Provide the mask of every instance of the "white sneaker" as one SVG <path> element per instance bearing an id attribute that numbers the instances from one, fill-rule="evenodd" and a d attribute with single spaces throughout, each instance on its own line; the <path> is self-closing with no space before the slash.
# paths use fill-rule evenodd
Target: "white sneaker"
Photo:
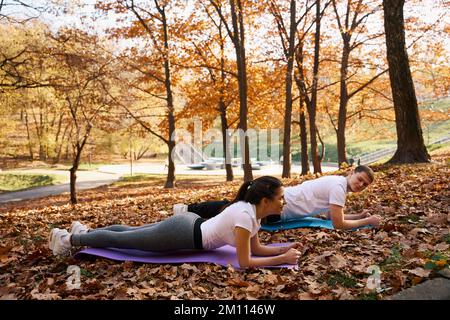
<path id="1" fill-rule="evenodd" d="M 51 230 L 49 238 L 49 249 L 53 251 L 53 255 L 66 255 L 71 250 L 70 235 L 68 231 L 66 231 L 68 230 L 55 228 Z"/>
<path id="2" fill-rule="evenodd" d="M 175 204 L 173 207 L 173 211 L 174 215 L 178 214 L 182 214 L 183 213 L 188 212 L 188 206 L 184 204 Z"/>
<path id="3" fill-rule="evenodd" d="M 71 228 L 69 232 L 71 235 L 78 234 L 83 234 L 88 232 L 89 228 L 85 225 L 81 223 L 78 221 L 74 221 L 71 226 Z"/>

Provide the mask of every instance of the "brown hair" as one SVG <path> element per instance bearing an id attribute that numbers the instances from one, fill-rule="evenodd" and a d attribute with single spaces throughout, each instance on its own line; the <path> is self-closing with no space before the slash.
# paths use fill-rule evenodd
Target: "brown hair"
<path id="1" fill-rule="evenodd" d="M 243 183 L 240 188 L 235 199 L 231 202 L 234 203 L 240 201 L 244 201 L 253 204 L 257 204 L 264 198 L 273 199 L 278 189 L 283 186 L 282 182 L 278 179 L 274 177 L 270 176 L 263 176 L 254 180 Z"/>
<path id="2" fill-rule="evenodd" d="M 354 170 L 355 173 L 364 172 L 368 177 L 371 183 L 374 181 L 374 174 L 373 170 L 369 167 L 364 165 L 358 165 Z"/>

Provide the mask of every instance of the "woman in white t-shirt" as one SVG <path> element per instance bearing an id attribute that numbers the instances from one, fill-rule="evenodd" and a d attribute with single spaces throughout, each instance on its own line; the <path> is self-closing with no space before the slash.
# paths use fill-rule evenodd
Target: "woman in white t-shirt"
<path id="1" fill-rule="evenodd" d="M 277 212 L 273 215 L 268 215 L 263 221 L 263 223 L 270 223 L 293 220 L 322 215 L 331 220 L 335 229 L 352 229 L 370 225 L 371 226 L 377 228 L 381 225 L 381 217 L 378 215 L 371 215 L 366 212 L 358 214 L 345 214 L 344 210 L 346 198 L 348 192 L 361 192 L 371 184 L 374 180 L 374 173 L 369 167 L 362 165 L 356 167 L 347 177 L 334 175 L 321 177 L 317 179 L 306 181 L 298 185 L 284 188 L 284 192 L 285 204 L 281 214 Z M 222 207 L 227 205 L 230 201 L 224 200 L 219 201 L 210 201 L 199 203 L 195 203 L 187 205 L 183 204 L 176 204 L 174 207 L 174 213 L 189 211 L 197 214 L 204 218 L 209 218 L 214 216 L 222 210 Z"/>
<path id="2" fill-rule="evenodd" d="M 162 251 L 182 249 L 215 249 L 226 244 L 236 247 L 239 265 L 243 268 L 281 264 L 285 263 L 296 264 L 301 254 L 297 249 L 301 244 L 297 243 L 279 247 L 265 246 L 259 242 L 258 232 L 262 218 L 275 213 L 280 214 L 284 203 L 282 182 L 276 178 L 269 176 L 263 176 L 252 181 L 246 182 L 240 188 L 234 201 L 219 214 L 207 221 L 194 213 L 190 212 L 175 215 L 163 221 L 138 227 L 133 227 L 122 225 L 115 225 L 91 230 L 76 220 L 72 225 L 71 231 L 56 228 L 51 231 L 49 238 L 49 247 L 54 255 L 67 254 L 72 247 L 81 246 L 126 248 L 153 251 Z"/>

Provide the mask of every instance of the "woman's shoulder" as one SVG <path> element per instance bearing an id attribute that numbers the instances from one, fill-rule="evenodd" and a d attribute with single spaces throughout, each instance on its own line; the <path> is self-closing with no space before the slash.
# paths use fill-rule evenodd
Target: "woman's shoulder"
<path id="1" fill-rule="evenodd" d="M 253 208 L 252 204 L 251 204 L 248 202 L 242 201 L 238 201 L 228 206 L 222 213 L 226 213 L 227 212 L 231 213 L 238 212 L 246 212 L 251 213 L 254 211 Z"/>

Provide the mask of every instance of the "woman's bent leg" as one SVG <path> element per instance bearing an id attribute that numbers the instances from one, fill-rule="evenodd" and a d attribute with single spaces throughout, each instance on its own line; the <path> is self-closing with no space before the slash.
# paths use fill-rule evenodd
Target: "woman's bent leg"
<path id="1" fill-rule="evenodd" d="M 181 215 L 175 215 L 165 220 L 145 227 L 125 231 L 97 230 L 84 234 L 72 235 L 71 242 L 73 246 L 109 247 L 135 249 L 154 251 L 161 251 L 181 249 L 195 249 L 194 234 L 194 223 L 200 217 L 193 213 L 188 213 Z"/>

